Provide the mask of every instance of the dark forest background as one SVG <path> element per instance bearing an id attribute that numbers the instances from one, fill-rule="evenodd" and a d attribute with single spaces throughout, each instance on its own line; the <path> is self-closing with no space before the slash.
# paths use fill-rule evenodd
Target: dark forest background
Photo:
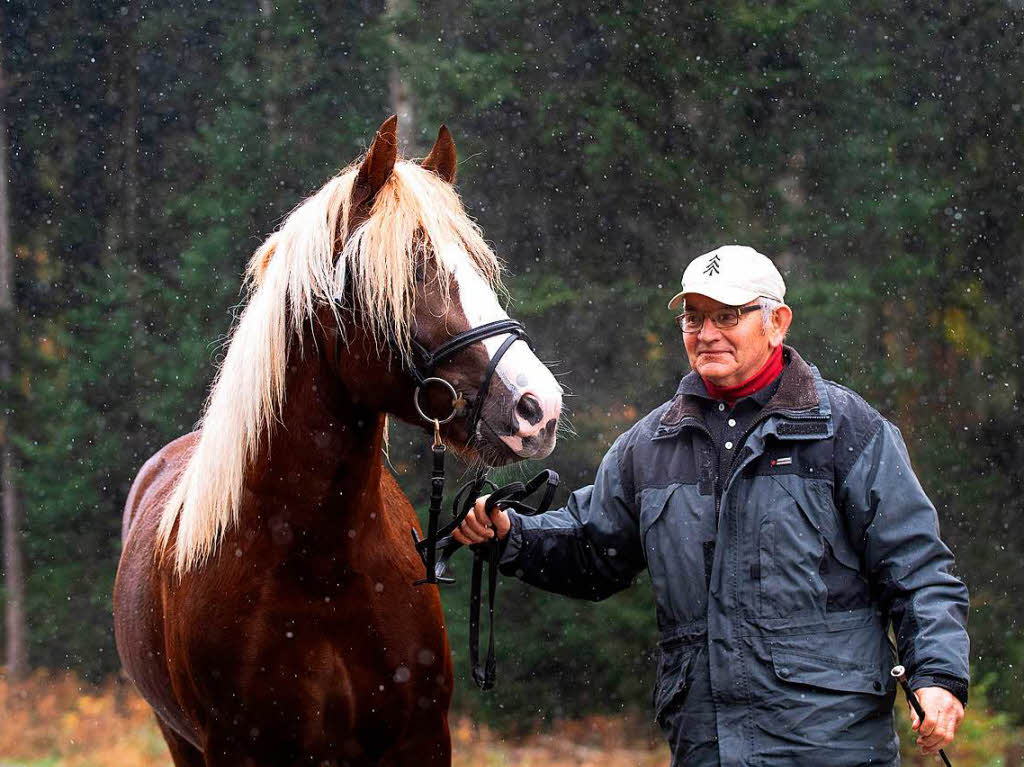
<path id="1" fill-rule="evenodd" d="M 28 667 L 70 668 L 95 680 L 116 670 L 110 595 L 120 547 L 121 510 L 132 478 L 149 455 L 194 424 L 238 305 L 242 268 L 249 255 L 295 205 L 363 151 L 384 116 L 400 111 L 408 156 L 423 156 L 442 121 L 452 129 L 460 151 L 459 190 L 508 268 L 512 307 L 568 387 L 576 436 L 562 441 L 549 461 L 570 488 L 588 483 L 606 447 L 634 420 L 670 396 L 687 364 L 666 303 L 689 259 L 722 243 L 747 243 L 774 257 L 785 275 L 796 317 L 790 341 L 828 377 L 855 388 L 901 428 L 972 597 L 973 664 L 978 693 L 1023 722 L 1024 502 L 1024 14 L 1019 3 L 802 0 L 789 2 L 645 3 L 257 0 L 212 3 L 9 0 L 0 11 L 0 148 L 9 166 L 0 213 L 9 224 L 13 280 L 1 272 L 0 333 L 5 502 L 5 639 L 26 640 Z M 505 579 L 499 593 L 499 691 L 481 697 L 467 680 L 465 583 L 444 595 L 459 678 L 457 704 L 528 724 L 580 713 L 646 709 L 653 673 L 654 611 L 644 582 L 600 606 L 554 598 Z M 391 456 L 408 495 L 425 506 L 424 434 L 399 427 Z M 467 581 L 468 558 L 456 565 Z"/>

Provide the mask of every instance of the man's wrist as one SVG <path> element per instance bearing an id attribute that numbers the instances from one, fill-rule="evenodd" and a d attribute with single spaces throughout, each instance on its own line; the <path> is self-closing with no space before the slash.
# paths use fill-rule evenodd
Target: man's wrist
<path id="1" fill-rule="evenodd" d="M 500 541 L 499 560 L 499 565 L 504 565 L 514 560 L 518 555 L 521 548 L 522 538 L 522 527 L 521 520 L 516 512 L 509 510 L 507 513 L 510 525 L 507 535 Z"/>
<path id="2" fill-rule="evenodd" d="M 916 690 L 928 687 L 940 687 L 950 692 L 966 707 L 968 702 L 969 686 L 966 680 L 940 673 L 924 673 L 913 675 L 910 681 L 912 690 Z"/>

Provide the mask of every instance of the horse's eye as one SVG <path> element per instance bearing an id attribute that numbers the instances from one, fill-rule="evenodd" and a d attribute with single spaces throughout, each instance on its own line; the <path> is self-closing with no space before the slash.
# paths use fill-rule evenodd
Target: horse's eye
<path id="1" fill-rule="evenodd" d="M 417 284 L 422 284 L 425 280 L 425 266 L 421 263 L 417 263 L 415 270 L 415 280 Z"/>

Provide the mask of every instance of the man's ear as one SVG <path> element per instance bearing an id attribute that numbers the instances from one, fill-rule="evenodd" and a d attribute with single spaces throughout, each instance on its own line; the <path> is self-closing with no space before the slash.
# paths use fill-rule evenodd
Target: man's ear
<path id="1" fill-rule="evenodd" d="M 774 310 L 771 325 L 770 342 L 773 347 L 781 345 L 785 338 L 791 325 L 793 314 L 792 310 L 788 305 L 782 304 Z"/>
<path id="2" fill-rule="evenodd" d="M 359 170 L 352 188 L 350 207 L 353 211 L 364 205 L 372 205 L 373 199 L 391 176 L 397 157 L 397 116 L 393 115 L 382 123 Z"/>

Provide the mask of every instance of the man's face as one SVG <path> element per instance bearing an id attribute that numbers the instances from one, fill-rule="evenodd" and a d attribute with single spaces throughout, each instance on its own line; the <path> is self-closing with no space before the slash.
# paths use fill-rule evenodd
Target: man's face
<path id="1" fill-rule="evenodd" d="M 701 331 L 684 334 L 685 347 L 691 367 L 704 378 L 721 387 L 735 386 L 750 378 L 765 364 L 775 348 L 781 343 L 789 324 L 791 313 L 788 307 L 782 306 L 777 311 L 769 332 L 765 333 L 761 311 L 753 311 L 742 314 L 736 327 L 717 329 L 706 315 Z M 685 297 L 685 310 L 708 314 L 729 306 L 701 294 L 689 293 Z"/>

